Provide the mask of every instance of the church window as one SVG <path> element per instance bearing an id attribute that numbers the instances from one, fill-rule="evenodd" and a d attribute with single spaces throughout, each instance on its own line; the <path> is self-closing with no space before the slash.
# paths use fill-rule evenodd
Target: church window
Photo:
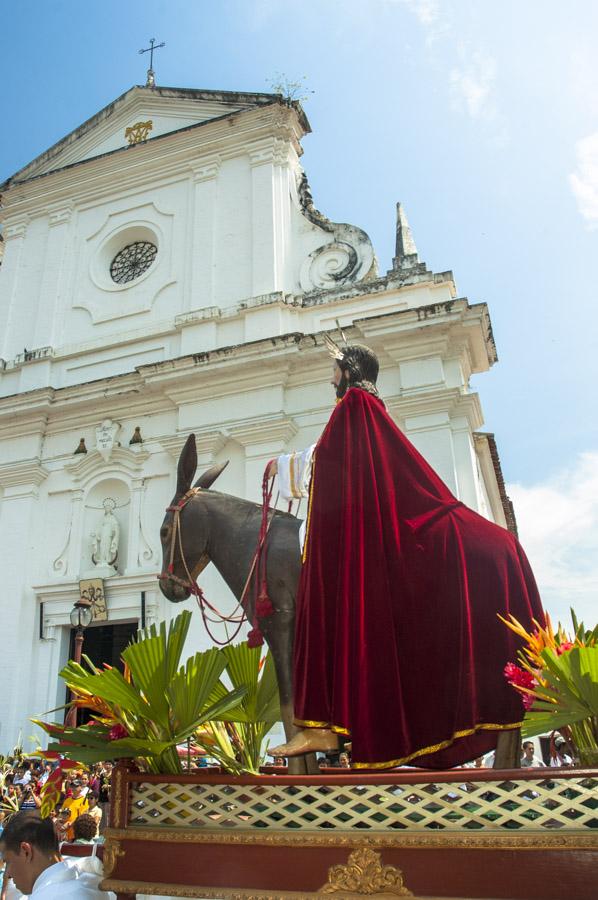
<path id="1" fill-rule="evenodd" d="M 124 284 L 137 279 L 152 265 L 157 253 L 156 245 L 148 241 L 136 241 L 122 248 L 115 256 L 110 266 L 110 274 L 113 281 L 118 284 Z"/>

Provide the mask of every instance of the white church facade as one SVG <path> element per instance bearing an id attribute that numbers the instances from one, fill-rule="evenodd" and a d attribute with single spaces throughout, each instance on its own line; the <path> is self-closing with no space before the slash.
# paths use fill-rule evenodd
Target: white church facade
<path id="1" fill-rule="evenodd" d="M 334 404 L 324 332 L 372 347 L 381 360 L 380 392 L 395 420 L 461 500 L 504 527 L 514 527 L 492 436 L 483 433 L 479 397 L 469 389 L 470 374 L 487 371 L 497 359 L 487 307 L 458 296 L 451 272 L 433 273 L 420 260 L 402 208 L 397 206 L 397 245 L 392 270 L 380 274 L 371 241 L 359 227 L 331 222 L 316 210 L 300 162 L 302 139 L 311 128 L 299 104 L 271 95 L 135 86 L 1 185 L 3 252 L 0 272 L 0 621 L 3 632 L 0 752 L 33 730 L 27 719 L 64 703 L 65 695 L 57 674 L 68 658 L 72 637 L 69 615 L 85 578 L 102 577 L 108 618 L 87 628 L 86 642 L 98 628 L 113 647 L 137 625 L 171 618 L 180 611 L 160 594 L 155 576 L 161 569 L 160 524 L 174 491 L 177 456 L 189 432 L 196 433 L 200 468 L 229 458 L 217 489 L 258 500 L 266 461 L 284 451 L 303 448 L 318 439 Z M 224 607 L 232 598 L 211 566 L 200 577 L 206 595 Z M 198 615 L 191 636 L 196 646 L 209 645 Z"/>

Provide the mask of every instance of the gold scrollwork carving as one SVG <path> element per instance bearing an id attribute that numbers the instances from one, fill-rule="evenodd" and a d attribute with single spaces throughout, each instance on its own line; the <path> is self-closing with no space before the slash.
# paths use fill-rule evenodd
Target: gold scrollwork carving
<path id="1" fill-rule="evenodd" d="M 116 828 L 121 828 L 125 825 L 122 814 L 122 806 L 123 790 L 124 772 L 118 764 L 113 770 L 112 775 L 112 789 L 111 804 L 112 820 Z"/>
<path id="2" fill-rule="evenodd" d="M 398 833 L 377 835 L 371 834 L 366 837 L 356 836 L 340 830 L 330 835 L 305 832 L 296 833 L 278 832 L 267 834 L 241 830 L 233 832 L 193 830 L 156 827 L 131 826 L 126 828 L 111 828 L 106 830 L 106 835 L 118 840 L 236 845 L 343 847 L 354 849 L 361 846 L 387 848 L 517 850 L 543 850 L 552 849 L 583 850 L 596 850 L 596 834 L 563 834 L 560 830 L 551 833 L 517 834 L 506 835 L 501 833 L 463 835 L 448 831 L 431 834 L 408 834 Z"/>
<path id="3" fill-rule="evenodd" d="M 129 143 L 130 146 L 146 140 L 150 132 L 153 128 L 153 120 L 149 120 L 145 122 L 138 122 L 131 126 L 125 129 L 125 137 Z"/>
<path id="4" fill-rule="evenodd" d="M 125 856 L 125 850 L 120 849 L 120 842 L 112 839 L 108 838 L 104 846 L 103 867 L 104 865 L 104 877 L 107 878 L 111 875 L 115 867 L 118 858 Z"/>
<path id="5" fill-rule="evenodd" d="M 367 847 L 362 847 L 352 852 L 346 865 L 337 865 L 330 867 L 328 875 L 328 883 L 320 889 L 321 894 L 354 893 L 370 895 L 383 893 L 392 896 L 413 897 L 413 893 L 405 887 L 401 870 L 393 866 L 382 864 L 380 854 Z"/>

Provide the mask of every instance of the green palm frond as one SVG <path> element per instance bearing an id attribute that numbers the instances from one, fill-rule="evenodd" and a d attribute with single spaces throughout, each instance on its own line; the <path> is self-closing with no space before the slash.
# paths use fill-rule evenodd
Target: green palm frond
<path id="1" fill-rule="evenodd" d="M 534 689 L 535 699 L 533 707 L 526 715 L 522 728 L 523 735 L 529 737 L 566 727 L 573 728 L 585 743 L 577 748 L 581 758 L 587 758 L 588 753 L 594 755 L 598 747 L 598 646 L 576 646 L 558 656 L 550 649 L 542 650 L 541 657 L 543 662 L 542 677 L 544 684 L 540 684 Z"/>
<path id="2" fill-rule="evenodd" d="M 234 688 L 245 687 L 245 693 L 240 703 L 217 715 L 213 715 L 206 727 L 210 740 L 209 751 L 229 773 L 236 774 L 240 772 L 257 773 L 264 756 L 263 749 L 264 740 L 271 727 L 281 716 L 277 680 L 271 652 L 262 661 L 260 648 L 249 648 L 246 643 L 226 646 L 222 652 L 226 660 L 226 673 Z M 226 689 L 220 681 L 212 692 L 211 701 L 217 702 Z M 197 734 L 197 741 L 202 744 L 202 734 Z"/>
<path id="3" fill-rule="evenodd" d="M 182 770 L 176 747 L 209 719 L 226 716 L 231 709 L 240 708 L 249 689 L 240 682 L 229 689 L 219 680 L 227 662 L 221 650 L 213 649 L 193 655 L 184 666 L 180 665 L 183 647 L 188 632 L 191 614 L 185 610 L 167 628 L 164 623 L 139 632 L 135 643 L 130 644 L 122 654 L 129 670 L 130 682 L 117 668 L 98 669 L 88 662 L 87 668 L 70 661 L 61 673 L 68 686 L 78 692 L 77 705 L 87 706 L 109 725 L 95 724 L 71 728 L 34 720 L 53 739 L 49 748 L 79 762 L 88 763 L 121 758 L 137 758 L 152 772 L 177 775 Z M 121 736 L 112 730 L 112 725 L 125 729 Z"/>
<path id="4" fill-rule="evenodd" d="M 266 723 L 269 729 L 277 722 L 281 720 L 281 715 L 278 685 L 273 657 L 271 653 L 266 656 L 258 689 L 257 708 L 256 718 Z"/>
<path id="5" fill-rule="evenodd" d="M 172 717 L 174 728 L 179 731 L 183 722 L 185 727 L 199 718 L 202 710 L 219 680 L 226 663 L 222 654 L 218 649 L 214 648 L 202 653 L 197 653 L 188 660 L 185 667 L 176 672 L 166 685 L 165 698 Z"/>
<path id="6" fill-rule="evenodd" d="M 91 674 L 73 661 L 69 661 L 59 674 L 70 688 L 83 690 L 112 704 L 116 704 L 122 709 L 141 716 L 145 714 L 148 706 L 137 689 L 125 680 L 121 672 L 115 668 L 105 670 L 98 674 Z"/>
<path id="7" fill-rule="evenodd" d="M 192 614 L 186 610 L 171 622 L 167 634 L 166 625 L 163 621 L 157 629 L 155 625 L 138 632 L 136 642 L 130 644 L 123 652 L 122 656 L 138 689 L 142 692 L 152 710 L 154 720 L 163 728 L 168 729 L 170 708 L 166 690 L 175 676 L 179 667 L 183 646 L 187 636 Z"/>

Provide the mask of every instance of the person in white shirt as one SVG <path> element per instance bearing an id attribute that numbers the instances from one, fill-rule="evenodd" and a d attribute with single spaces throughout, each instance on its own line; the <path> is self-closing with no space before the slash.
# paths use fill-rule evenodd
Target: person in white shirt
<path id="1" fill-rule="evenodd" d="M 97 876 L 82 874 L 76 867 L 69 867 L 62 859 L 51 819 L 43 819 L 34 813 L 19 813 L 12 818 L 0 837 L 0 851 L 6 863 L 6 876 L 13 879 L 17 889 L 35 900 L 106 900 L 107 895 L 96 887 L 99 881 Z"/>
<path id="2" fill-rule="evenodd" d="M 30 782 L 32 777 L 29 763 L 25 763 L 25 764 L 18 766 L 16 770 L 15 777 L 13 780 L 13 784 L 21 784 L 25 786 Z"/>
<path id="3" fill-rule="evenodd" d="M 522 745 L 522 755 L 520 763 L 521 767 L 544 767 L 545 763 L 540 759 L 534 755 L 534 745 L 532 741 L 524 741 Z"/>

